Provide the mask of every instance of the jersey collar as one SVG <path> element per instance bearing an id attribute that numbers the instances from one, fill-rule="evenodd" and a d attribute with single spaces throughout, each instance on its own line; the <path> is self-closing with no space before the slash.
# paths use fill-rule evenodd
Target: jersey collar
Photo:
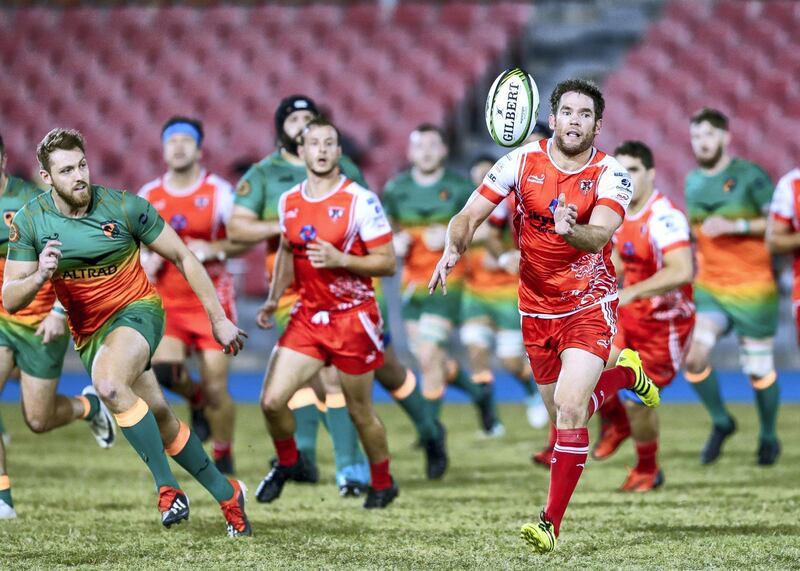
<path id="1" fill-rule="evenodd" d="M 349 184 L 349 181 L 345 175 L 340 175 L 339 184 L 331 191 L 322 197 L 316 198 L 310 197 L 306 192 L 307 179 L 301 183 L 300 192 L 304 200 L 314 203 L 323 202 L 335 194 Z"/>
<path id="2" fill-rule="evenodd" d="M 576 170 L 572 171 L 564 170 L 557 166 L 551 155 L 551 147 L 554 142 L 554 137 L 547 140 L 546 147 L 546 153 L 549 160 L 555 169 L 565 174 L 571 175 L 580 173 L 593 163 L 596 157 L 597 153 L 597 149 L 593 146 L 591 155 L 589 159 L 583 166 Z"/>

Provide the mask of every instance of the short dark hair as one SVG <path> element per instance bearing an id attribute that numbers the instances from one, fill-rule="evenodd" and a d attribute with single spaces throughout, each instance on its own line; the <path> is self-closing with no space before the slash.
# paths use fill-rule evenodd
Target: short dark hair
<path id="1" fill-rule="evenodd" d="M 323 116 L 319 115 L 309 121 L 304 128 L 301 134 L 301 144 L 304 144 L 306 134 L 312 127 L 331 127 L 336 132 L 337 142 L 341 147 L 341 134 L 338 128 L 329 120 Z"/>
<path id="2" fill-rule="evenodd" d="M 183 123 L 189 124 L 197 130 L 199 135 L 198 146 L 201 146 L 204 136 L 203 124 L 201 120 L 185 116 L 176 115 L 169 118 L 163 125 L 161 131 L 162 138 L 167 129 L 173 125 Z"/>
<path id="3" fill-rule="evenodd" d="M 623 155 L 638 158 L 646 169 L 651 169 L 655 167 L 655 165 L 652 151 L 647 145 L 640 141 L 636 140 L 626 140 L 615 149 L 614 155 Z"/>
<path id="4" fill-rule="evenodd" d="M 413 132 L 424 133 L 428 132 L 432 132 L 438 134 L 442 142 L 447 146 L 447 137 L 443 129 L 440 127 L 431 123 L 422 123 L 415 128 Z"/>
<path id="5" fill-rule="evenodd" d="M 82 135 L 78 130 L 72 129 L 57 128 L 50 130 L 37 147 L 36 153 L 39 164 L 42 169 L 49 172 L 50 164 L 50 154 L 56 150 L 69 150 L 78 149 L 85 154 L 85 143 Z"/>
<path id="6" fill-rule="evenodd" d="M 488 153 L 481 153 L 473 158 L 470 164 L 470 169 L 478 164 L 485 162 L 489 162 L 493 164 L 498 160 L 494 156 Z"/>
<path id="7" fill-rule="evenodd" d="M 558 83 L 553 90 L 550 97 L 551 113 L 556 114 L 561 97 L 568 92 L 575 92 L 583 94 L 589 97 L 593 100 L 596 120 L 602 119 L 605 106 L 604 98 L 600 89 L 594 82 L 582 79 L 570 79 Z"/>
<path id="8" fill-rule="evenodd" d="M 699 124 L 706 121 L 716 128 L 728 131 L 729 129 L 729 118 L 723 113 L 716 109 L 708 107 L 704 107 L 693 114 L 690 120 L 690 124 Z"/>

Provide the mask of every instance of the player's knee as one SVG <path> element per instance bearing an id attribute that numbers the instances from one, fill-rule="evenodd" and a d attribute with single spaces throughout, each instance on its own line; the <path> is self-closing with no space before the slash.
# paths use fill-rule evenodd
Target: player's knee
<path id="1" fill-rule="evenodd" d="M 705 351 L 691 351 L 687 356 L 685 363 L 685 369 L 691 374 L 696 375 L 705 371 L 709 366 L 709 360 Z"/>
<path id="2" fill-rule="evenodd" d="M 47 415 L 31 414 L 26 412 L 24 416 L 25 422 L 29 429 L 34 433 L 39 434 L 49 431 Z"/>
<path id="3" fill-rule="evenodd" d="M 221 383 L 203 383 L 203 394 L 209 406 L 213 408 L 220 406 L 230 399 L 227 389 L 225 382 Z"/>
<path id="4" fill-rule="evenodd" d="M 773 372 L 774 368 L 774 361 L 772 340 L 748 340 L 743 345 L 740 354 L 740 361 L 743 372 L 752 379 L 762 379 Z"/>
<path id="5" fill-rule="evenodd" d="M 98 395 L 101 400 L 113 409 L 117 409 L 114 405 L 119 398 L 119 389 L 118 382 L 112 379 L 99 378 L 101 379 L 92 380 Z"/>
<path id="6" fill-rule="evenodd" d="M 559 426 L 572 427 L 577 427 L 584 424 L 587 412 L 587 404 L 582 405 L 578 403 L 570 401 L 566 402 L 559 402 L 557 398 L 555 405 L 557 410 L 557 422 Z"/>
<path id="7" fill-rule="evenodd" d="M 286 405 L 273 395 L 265 394 L 261 400 L 261 407 L 263 412 L 269 417 L 273 417 L 279 414 Z"/>

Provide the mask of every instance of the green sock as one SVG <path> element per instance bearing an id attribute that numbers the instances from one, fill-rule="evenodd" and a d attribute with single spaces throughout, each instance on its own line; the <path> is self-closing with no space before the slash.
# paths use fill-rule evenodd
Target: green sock
<path id="1" fill-rule="evenodd" d="M 403 409 L 411 419 L 417 431 L 420 440 L 425 441 L 438 437 L 438 427 L 435 419 L 431 413 L 422 395 L 418 385 L 415 385 L 412 393 L 401 400 L 396 398 L 396 401 Z"/>
<path id="2" fill-rule="evenodd" d="M 234 489 L 230 482 L 217 468 L 205 451 L 200 441 L 192 431 L 183 449 L 171 457 L 191 475 L 219 502 L 231 499 L 234 493 Z"/>
<path id="3" fill-rule="evenodd" d="M 443 401 L 443 396 L 438 398 L 434 399 L 425 398 L 426 404 L 430 412 L 431 418 L 435 421 L 440 421 L 441 416 L 441 412 Z"/>
<path id="4" fill-rule="evenodd" d="M 148 410 L 144 417 L 137 423 L 131 426 L 121 428 L 123 434 L 133 448 L 140 456 L 152 473 L 157 489 L 163 486 L 168 486 L 176 488 L 180 487 L 170 469 L 164 449 L 157 423 L 152 411 Z"/>
<path id="5" fill-rule="evenodd" d="M 6 431 L 2 418 L 1 414 L 0 417 L 0 434 L 2 434 L 6 432 Z"/>
<path id="6" fill-rule="evenodd" d="M 88 415 L 83 420 L 90 421 L 93 419 L 100 409 L 100 403 L 99 399 L 96 395 L 90 394 L 86 394 L 85 397 L 88 401 L 90 405 L 90 410 Z"/>
<path id="7" fill-rule="evenodd" d="M 711 416 L 713 424 L 721 428 L 729 428 L 731 425 L 731 416 L 728 412 L 723 402 L 716 374 L 713 368 L 704 380 L 698 382 L 690 383 L 699 397 L 701 401 Z"/>
<path id="8" fill-rule="evenodd" d="M 366 458 L 361 450 L 358 433 L 349 414 L 347 407 L 334 407 L 328 406 L 325 414 L 328 428 L 333 444 L 335 461 L 337 473 L 348 467 L 362 464 L 366 462 Z"/>
<path id="9" fill-rule="evenodd" d="M 755 390 L 755 395 L 758 413 L 760 421 L 760 440 L 773 442 L 777 439 L 776 426 L 779 407 L 780 393 L 777 381 L 763 390 Z"/>
<path id="10" fill-rule="evenodd" d="M 9 507 L 13 508 L 13 503 L 11 493 L 11 487 L 0 491 L 0 500 L 6 503 Z"/>
<path id="11" fill-rule="evenodd" d="M 295 439 L 298 451 L 302 453 L 306 460 L 316 465 L 316 450 L 318 426 L 322 415 L 315 405 L 311 404 L 292 410 L 296 425 L 295 434 Z"/>
<path id="12" fill-rule="evenodd" d="M 472 379 L 463 369 L 459 368 L 455 378 L 452 382 L 452 385 L 468 394 L 468 395 L 473 402 L 478 402 L 485 398 L 485 394 L 483 389 L 479 384 L 475 383 Z"/>

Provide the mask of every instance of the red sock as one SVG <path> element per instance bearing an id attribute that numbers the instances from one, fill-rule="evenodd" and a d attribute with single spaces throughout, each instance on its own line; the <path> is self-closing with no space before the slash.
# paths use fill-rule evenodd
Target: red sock
<path id="1" fill-rule="evenodd" d="M 588 411 L 590 419 L 596 411 L 602 407 L 605 401 L 622 389 L 631 387 L 635 381 L 635 376 L 633 370 L 627 367 L 618 366 L 611 369 L 605 370 L 601 375 L 597 383 L 589 403 Z"/>
<path id="2" fill-rule="evenodd" d="M 635 446 L 638 457 L 638 461 L 635 470 L 638 472 L 651 473 L 651 474 L 657 471 L 657 464 L 656 460 L 658 448 L 658 439 L 646 442 L 636 442 Z"/>
<path id="3" fill-rule="evenodd" d="M 551 422 L 550 426 L 548 443 L 547 447 L 550 449 L 553 449 L 556 443 L 557 437 L 557 430 L 555 424 Z"/>
<path id="4" fill-rule="evenodd" d="M 279 466 L 291 466 L 297 463 L 299 457 L 296 443 L 294 437 L 289 437 L 288 439 L 282 440 L 273 439 L 278 459 Z"/>
<path id="5" fill-rule="evenodd" d="M 232 451 L 232 442 L 227 442 L 217 441 L 215 440 L 212 448 L 214 460 L 219 460 L 223 458 L 231 455 Z"/>
<path id="6" fill-rule="evenodd" d="M 391 476 L 389 470 L 389 460 L 388 458 L 382 462 L 375 464 L 370 464 L 371 480 L 371 485 L 374 490 L 377 491 L 385 490 L 390 488 L 392 483 Z"/>
<path id="7" fill-rule="evenodd" d="M 550 483 L 547 504 L 545 510 L 545 517 L 554 524 L 554 535 L 558 536 L 562 518 L 584 468 L 587 457 L 589 441 L 587 427 L 574 429 L 559 429 L 550 469 Z"/>
<path id="8" fill-rule="evenodd" d="M 604 422 L 611 424 L 626 432 L 630 430 L 630 426 L 626 411 L 624 406 L 620 400 L 618 393 L 613 393 L 610 397 L 606 397 L 605 402 L 600 409 L 600 414 Z"/>

